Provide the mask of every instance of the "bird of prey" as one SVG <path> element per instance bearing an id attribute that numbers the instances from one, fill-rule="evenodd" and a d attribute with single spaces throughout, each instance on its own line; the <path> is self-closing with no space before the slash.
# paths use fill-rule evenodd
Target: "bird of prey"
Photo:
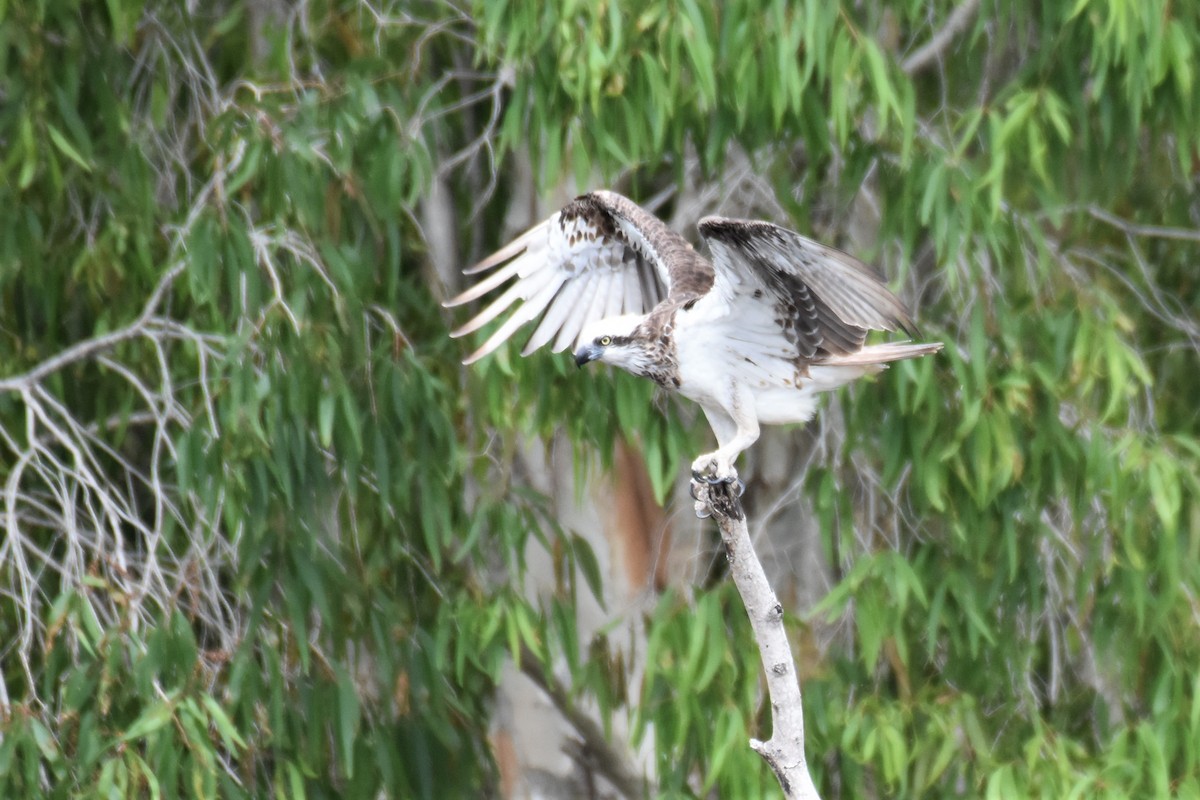
<path id="1" fill-rule="evenodd" d="M 936 353 L 943 344 L 898 342 L 865 345 L 868 330 L 917 332 L 908 311 L 873 269 L 851 256 L 768 222 L 706 217 L 698 225 L 711 253 L 711 262 L 660 220 L 624 196 L 610 191 L 595 191 L 579 197 L 465 273 L 495 271 L 444 305 L 450 307 L 468 303 L 514 280 L 492 303 L 450 335 L 463 337 L 508 312 L 503 324 L 463 363 L 470 364 L 495 350 L 523 325 L 540 318 L 521 355 L 551 344 L 554 353 L 573 345 L 576 365 L 597 361 L 615 365 L 695 401 L 702 408 L 717 439 L 718 448 L 692 462 L 693 476 L 714 483 L 737 480 L 734 462 L 760 435 L 760 425 L 805 422 L 815 414 L 817 395 L 884 368 L 889 362 Z"/>

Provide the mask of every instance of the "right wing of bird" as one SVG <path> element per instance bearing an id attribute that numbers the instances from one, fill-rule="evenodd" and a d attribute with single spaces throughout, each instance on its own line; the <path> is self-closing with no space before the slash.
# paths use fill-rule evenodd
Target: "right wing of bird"
<path id="1" fill-rule="evenodd" d="M 523 325 L 540 320 L 521 353 L 527 355 L 552 341 L 555 353 L 577 343 L 580 333 L 591 321 L 624 314 L 645 314 L 666 297 L 676 283 L 689 286 L 704 284 L 703 276 L 672 274 L 673 251 L 691 247 L 654 216 L 619 194 L 603 191 L 584 194 L 483 261 L 465 271 L 469 275 L 491 273 L 443 305 L 450 307 L 465 304 L 509 284 L 489 305 L 450 335 L 462 337 L 507 314 L 501 326 L 463 362 L 469 364 L 494 351 Z M 710 270 L 704 290 L 713 282 Z"/>

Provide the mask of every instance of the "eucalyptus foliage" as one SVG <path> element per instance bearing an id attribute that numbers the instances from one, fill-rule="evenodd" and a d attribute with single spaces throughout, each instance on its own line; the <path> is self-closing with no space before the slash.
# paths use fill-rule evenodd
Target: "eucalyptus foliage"
<path id="1" fill-rule="evenodd" d="M 835 621 L 853 634 L 809 665 L 805 689 L 809 757 L 824 797 L 1200 797 L 1200 431 L 1197 423 L 1200 91 L 1200 5 L 1156 0 L 1045 2 L 477 2 L 312 1 L 298 5 L 174 0 L 0 2 L 0 642 L 0 796 L 468 797 L 497 791 L 487 723 L 503 663 L 553 681 L 560 660 L 571 677 L 561 700 L 633 711 L 635 740 L 654 737 L 652 796 L 769 796 L 777 787 L 744 740 L 768 723 L 743 610 L 726 582 L 664 593 L 646 621 L 646 675 L 633 685 L 604 636 L 582 642 L 572 609 L 581 592 L 605 593 L 594 555 L 512 468 L 518 437 L 563 431 L 580 454 L 609 454 L 620 437 L 638 443 L 662 499 L 703 440 L 673 404 L 658 410 L 652 388 L 621 376 L 568 374 L 562 359 L 503 352 L 466 371 L 427 255 L 419 208 L 435 182 L 448 188 L 464 262 L 497 243 L 517 155 L 531 157 L 542 186 L 604 179 L 640 199 L 679 185 L 723 186 L 731 158 L 746 156 L 786 224 L 841 242 L 849 219 L 875 209 L 876 261 L 917 305 L 926 337 L 948 343 L 941 357 L 903 365 L 845 400 L 845 435 L 804 477 L 839 583 L 795 632 Z M 553 553 L 556 592 L 532 602 L 522 590 L 527 546 Z"/>

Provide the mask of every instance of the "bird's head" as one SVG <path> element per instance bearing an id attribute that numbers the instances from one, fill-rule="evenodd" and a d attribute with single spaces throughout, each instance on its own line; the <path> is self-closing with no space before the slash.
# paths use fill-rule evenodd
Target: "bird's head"
<path id="1" fill-rule="evenodd" d="M 644 315 L 626 315 L 600 320 L 585 328 L 578 347 L 574 354 L 576 364 L 580 367 L 595 360 L 620 367 L 636 374 L 645 374 L 651 360 L 643 339 L 632 334 L 643 319 Z"/>

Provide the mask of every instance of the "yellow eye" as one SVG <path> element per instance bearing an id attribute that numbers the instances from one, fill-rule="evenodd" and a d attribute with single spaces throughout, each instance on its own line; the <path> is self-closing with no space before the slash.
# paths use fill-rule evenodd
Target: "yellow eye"
<path id="1" fill-rule="evenodd" d="M 613 337 L 606 335 L 599 338 L 599 345 L 607 347 L 612 343 L 612 338 Z"/>

